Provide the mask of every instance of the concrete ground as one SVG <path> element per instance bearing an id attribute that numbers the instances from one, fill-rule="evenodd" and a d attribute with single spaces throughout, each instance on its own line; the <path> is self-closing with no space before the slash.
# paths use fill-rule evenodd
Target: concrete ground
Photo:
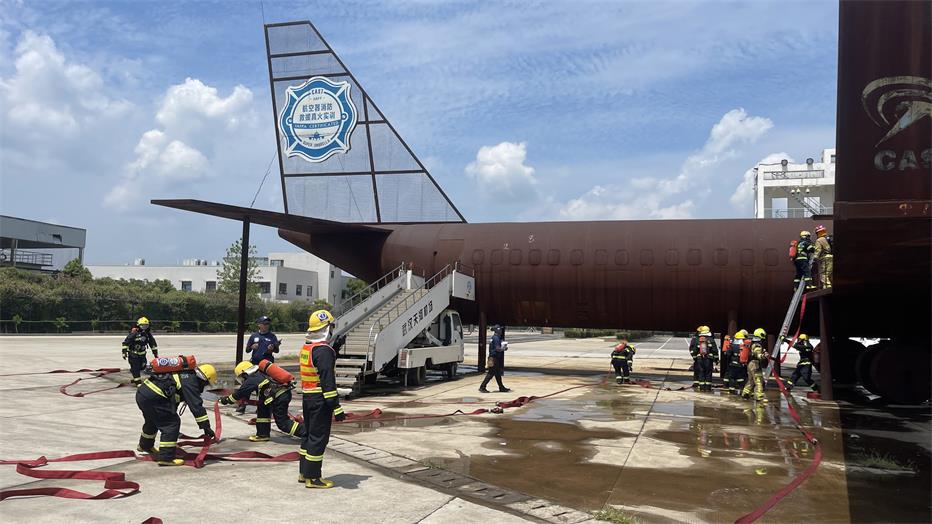
<path id="1" fill-rule="evenodd" d="M 141 494 L 121 500 L 9 499 L 0 503 L 3 522 L 140 522 L 151 515 L 173 522 L 213 520 L 363 522 L 584 521 L 595 510 L 615 507 L 645 522 L 728 522 L 757 507 L 810 463 L 814 450 L 793 425 L 775 387 L 768 388 L 769 405 L 758 405 L 721 394 L 677 390 L 692 382 L 685 340 L 662 337 L 640 342 L 633 376 L 650 381 L 652 387 L 616 386 L 607 373 L 612 340 L 575 340 L 511 333 L 505 382 L 514 392 L 479 394 L 479 376 L 470 373 L 452 381 L 431 380 L 426 387 L 404 390 L 394 385 L 381 385 L 360 398 L 343 401 L 348 413 L 364 414 L 380 408 L 381 416 L 335 426 L 333 443 L 326 455 L 323 472 L 339 485 L 334 490 L 310 491 L 296 483 L 297 467 L 292 463 L 210 463 L 204 468 L 159 468 L 148 462 L 117 460 L 51 465 L 48 469 L 114 469 L 141 483 Z M 825 457 L 816 474 L 763 517 L 764 522 L 928 521 L 928 457 L 931 450 L 928 407 L 904 408 L 902 412 L 808 401 L 800 389 L 793 396 L 804 422 L 822 443 Z M 62 396 L 57 387 L 83 375 L 40 375 L 0 376 L 0 459 L 26 459 L 93 451 L 134 448 L 142 420 L 129 387 L 78 398 Z M 120 337 L 102 336 L 0 337 L 0 375 L 51 370 L 126 366 L 119 356 Z M 161 354 L 195 354 L 199 361 L 232 365 L 233 336 L 171 335 L 159 337 Z M 255 450 L 278 454 L 296 450 L 298 442 L 281 435 L 260 446 L 245 440 L 254 430 L 224 407 L 223 441 L 212 449 L 218 452 Z M 97 493 L 103 483 L 87 481 L 37 481 L 16 474 L 13 466 L 0 466 L 0 489 L 55 485 Z M 520 396 L 543 396 L 580 386 L 499 414 L 457 415 Z M 862 442 L 865 455 L 888 459 L 850 463 L 851 442 Z M 285 358 L 297 352 L 301 335 L 285 335 Z M 108 386 L 108 379 L 97 379 L 72 387 L 73 392 Z M 183 432 L 197 434 L 192 416 L 183 415 Z M 843 419 L 856 415 L 858 431 L 843 430 Z M 474 349 L 467 352 L 467 363 L 476 361 Z M 299 395 L 290 411 L 300 413 Z"/>

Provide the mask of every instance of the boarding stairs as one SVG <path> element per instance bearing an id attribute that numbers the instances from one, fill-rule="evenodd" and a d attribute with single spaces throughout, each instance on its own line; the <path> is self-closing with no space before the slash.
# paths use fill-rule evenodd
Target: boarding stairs
<path id="1" fill-rule="evenodd" d="M 358 294 L 367 295 L 365 299 L 351 298 L 346 301 L 347 306 L 336 320 L 335 335 L 345 335 L 346 339 L 336 363 L 336 383 L 339 388 L 351 388 L 353 394 L 360 394 L 367 377 L 374 379 L 378 372 L 398 356 L 399 350 L 403 348 L 434 321 L 450 304 L 453 296 L 474 300 L 474 278 L 453 266 L 448 266 L 426 280 L 403 266 L 398 267 Z"/>

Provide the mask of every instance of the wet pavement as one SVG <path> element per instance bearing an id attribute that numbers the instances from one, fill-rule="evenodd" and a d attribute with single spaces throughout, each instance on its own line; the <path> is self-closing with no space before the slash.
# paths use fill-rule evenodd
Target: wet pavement
<path id="1" fill-rule="evenodd" d="M 670 391 L 689 384 L 688 361 L 639 359 L 637 376 L 650 378 L 653 388 L 606 383 L 597 363 L 576 363 L 554 375 L 537 372 L 555 364 L 516 355 L 504 379 L 514 393 L 492 395 L 497 400 L 509 400 L 520 395 L 542 395 L 581 383 L 589 386 L 539 400 L 501 415 L 461 416 L 364 423 L 360 428 L 342 427 L 337 430 L 351 440 L 374 446 L 392 446 L 402 455 L 497 485 L 587 511 L 616 506 L 646 522 L 690 521 L 709 522 L 732 521 L 762 504 L 813 462 L 814 449 L 791 420 L 786 403 L 773 382 L 767 391 L 768 404 L 759 404 L 716 392 Z M 763 522 L 928 522 L 930 514 L 929 466 L 932 449 L 929 407 L 896 408 L 810 401 L 800 389 L 792 399 L 804 425 L 822 444 L 824 457 L 816 473 L 763 517 Z M 369 396 L 346 404 L 373 406 L 381 400 L 394 403 L 385 415 L 443 413 L 457 406 L 469 411 L 477 405 L 456 406 L 490 397 L 468 395 L 480 377 L 470 377 L 387 397 Z"/>
<path id="2" fill-rule="evenodd" d="M 795 426 L 775 387 L 767 388 L 768 404 L 760 405 L 715 391 L 708 394 L 679 389 L 692 382 L 681 341 L 667 338 L 642 344 L 633 377 L 650 381 L 651 388 L 614 384 L 607 372 L 611 340 L 560 341 L 532 338 L 525 343 L 513 341 L 504 379 L 511 393 L 478 394 L 479 375 L 468 372 L 449 382 L 431 374 L 425 387 L 407 389 L 387 381 L 367 391 L 364 397 L 343 401 L 348 412 L 363 415 L 380 408 L 381 416 L 334 426 L 337 437 L 508 489 L 584 511 L 616 507 L 644 522 L 731 522 L 762 504 L 810 464 L 815 451 Z M 853 391 L 837 403 L 809 401 L 800 389 L 792 399 L 804 424 L 823 444 L 824 458 L 816 473 L 761 518 L 763 522 L 930 522 L 932 415 L 929 406 L 885 406 Z M 127 387 L 78 400 L 57 394 L 60 375 L 4 377 L 0 392 L 13 396 L 28 388 L 46 400 L 29 413 L 9 412 L 2 433 L 7 454 L 77 452 L 133 443 L 138 431 L 138 414 Z M 450 515 L 459 503 L 421 486 L 398 483 L 327 451 L 328 471 L 366 479 L 355 493 L 366 497 L 396 497 L 399 488 L 425 503 L 411 510 L 412 517 L 448 503 Z M 5 342 L 1 350 L 34 355 L 40 369 L 62 367 L 75 342 L 63 345 L 24 341 L 22 348 Z M 113 516 L 137 516 L 136 499 L 148 501 L 180 480 L 200 487 L 205 472 L 168 475 L 161 469 L 159 479 L 145 479 L 144 494 L 124 501 L 128 512 Z M 222 475 L 247 468 L 278 478 L 287 469 L 279 489 L 294 488 L 289 465 L 217 464 L 205 469 L 213 482 L 247 482 L 247 478 L 229 480 Z M 96 438 L 87 441 L 72 437 L 75 422 L 62 419 L 60 405 L 92 408 L 98 422 L 83 421 Z M 90 350 L 100 343 L 87 336 L 87 347 L 72 367 L 105 367 L 124 363 L 113 355 Z M 223 430 L 232 437 L 223 449 L 255 448 L 244 439 L 253 430 L 242 423 L 247 417 L 228 417 Z M 506 408 L 502 414 L 464 414 L 523 396 L 549 396 L 518 408 Z M 39 501 L 4 502 L 4 512 L 16 521 L 26 517 Z M 268 451 L 291 451 L 297 443 L 280 435 L 267 444 Z M 76 502 L 61 501 L 49 515 L 75 515 Z M 213 340 L 180 338 L 179 353 Z M 136 479 L 151 470 L 135 462 L 128 466 Z M 2 470 L 7 486 L 21 482 L 11 471 Z M 221 356 L 228 348 L 217 346 L 201 352 Z M 101 387 L 92 382 L 75 386 L 76 391 Z M 296 395 L 290 411 L 300 413 L 300 395 Z M 335 495 L 354 501 L 353 489 Z M 412 522 L 406 514 L 386 521 Z M 173 337 L 159 339 L 169 349 Z M 44 426 L 68 431 L 42 432 Z M 40 435 L 26 444 L 23 435 Z M 43 419 L 29 426 L 28 421 L 37 416 Z M 472 506 L 476 516 L 486 509 Z M 663 358 L 640 356 L 653 353 Z"/>

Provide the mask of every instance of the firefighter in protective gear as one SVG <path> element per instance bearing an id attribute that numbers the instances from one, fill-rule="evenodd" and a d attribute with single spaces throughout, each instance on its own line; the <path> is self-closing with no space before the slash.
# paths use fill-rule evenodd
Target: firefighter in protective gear
<path id="1" fill-rule="evenodd" d="M 333 481 L 322 478 L 321 471 L 324 452 L 329 441 L 333 418 L 340 423 L 346 416 L 339 402 L 335 379 L 336 352 L 327 342 L 332 334 L 334 318 L 327 310 L 318 310 L 311 314 L 305 343 L 300 352 L 300 377 L 303 396 L 303 413 L 306 429 L 299 453 L 299 482 L 303 482 L 307 488 L 329 488 L 333 486 Z"/>
<path id="2" fill-rule="evenodd" d="M 795 266 L 796 272 L 794 279 L 794 289 L 799 286 L 801 281 L 806 286 L 806 290 L 815 288 L 811 281 L 811 258 L 816 248 L 811 241 L 811 233 L 805 230 L 800 232 L 800 236 L 797 241 L 796 250 L 796 254 L 793 260 Z"/>
<path id="3" fill-rule="evenodd" d="M 138 386 L 142 383 L 141 372 L 146 366 L 147 362 L 146 353 L 147 348 L 151 349 L 153 356 L 158 359 L 158 350 L 157 343 L 150 330 L 149 320 L 145 317 L 140 317 L 136 324 L 125 338 L 122 344 L 122 355 L 123 359 L 128 361 L 132 377 L 132 384 Z"/>
<path id="4" fill-rule="evenodd" d="M 290 418 L 288 410 L 292 397 L 292 385 L 279 384 L 264 373 L 260 372 L 258 366 L 249 361 L 243 361 L 236 366 L 234 372 L 237 380 L 241 382 L 240 387 L 233 393 L 220 399 L 221 404 L 228 405 L 244 399 L 248 399 L 253 392 L 257 392 L 258 396 L 256 419 L 256 435 L 250 436 L 249 440 L 253 442 L 264 442 L 270 440 L 271 422 L 273 417 L 278 428 L 283 432 L 302 439 L 305 433 L 304 425 Z"/>
<path id="5" fill-rule="evenodd" d="M 729 361 L 728 380 L 728 388 L 729 394 L 735 395 L 740 393 L 744 388 L 747 377 L 748 368 L 746 362 L 742 362 L 740 357 L 742 349 L 751 344 L 746 330 L 739 330 L 734 336 L 729 346 L 727 360 Z"/>
<path id="6" fill-rule="evenodd" d="M 815 229 L 817 236 L 815 244 L 814 254 L 819 266 L 819 278 L 821 286 L 823 289 L 832 287 L 833 259 L 833 249 L 827 229 L 823 225 L 819 225 Z"/>
<path id="7" fill-rule="evenodd" d="M 710 330 L 709 326 L 698 326 L 694 335 L 690 338 L 689 349 L 690 354 L 693 359 L 693 363 L 690 368 L 693 372 L 693 383 L 692 387 L 695 389 L 700 389 L 700 382 L 699 378 L 701 372 L 698 360 L 699 357 L 698 352 L 698 347 L 699 333 Z"/>
<path id="8" fill-rule="evenodd" d="M 725 388 L 727 391 L 728 383 L 728 369 L 730 365 L 730 359 L 731 355 L 727 352 L 731 344 L 731 336 L 726 333 L 723 338 L 720 354 L 721 358 L 719 368 L 719 372 Z"/>
<path id="9" fill-rule="evenodd" d="M 816 391 L 816 385 L 812 378 L 813 354 L 814 350 L 812 344 L 810 343 L 806 334 L 800 334 L 797 341 L 792 347 L 798 351 L 800 359 L 792 375 L 786 382 L 787 389 L 790 390 L 802 380 L 804 380 L 806 385 L 810 385 Z"/>
<path id="10" fill-rule="evenodd" d="M 630 383 L 630 374 L 633 364 L 633 359 L 637 349 L 625 339 L 622 339 L 619 344 L 615 346 L 612 352 L 612 363 L 616 376 L 616 383 L 620 384 L 625 383 Z"/>
<path id="11" fill-rule="evenodd" d="M 751 343 L 750 354 L 750 358 L 747 364 L 747 370 L 748 380 L 742 392 L 742 397 L 746 399 L 750 398 L 751 394 L 755 394 L 755 400 L 762 403 L 766 403 L 767 401 L 764 396 L 763 371 L 770 357 L 764 349 L 763 342 L 766 336 L 766 332 L 761 328 L 755 330 Z"/>
<path id="12" fill-rule="evenodd" d="M 694 386 L 700 391 L 712 392 L 712 376 L 715 364 L 717 364 L 719 359 L 717 346 L 710 328 L 707 326 L 700 326 L 698 331 L 691 344 L 690 352 L 695 353 L 694 357 L 695 367 L 698 371 L 697 377 L 697 382 Z"/>
<path id="13" fill-rule="evenodd" d="M 177 440 L 180 433 L 181 420 L 177 410 L 181 402 L 186 403 L 197 424 L 208 439 L 215 439 L 215 434 L 211 427 L 208 415 L 203 405 L 201 394 L 206 386 L 216 381 L 216 370 L 211 364 L 201 364 L 195 370 L 151 375 L 136 391 L 136 402 L 144 417 L 144 422 L 137 450 L 143 452 L 156 453 L 156 463 L 161 466 L 178 466 L 184 463 L 183 459 L 175 458 Z M 158 449 L 154 447 L 157 432 L 161 432 Z"/>

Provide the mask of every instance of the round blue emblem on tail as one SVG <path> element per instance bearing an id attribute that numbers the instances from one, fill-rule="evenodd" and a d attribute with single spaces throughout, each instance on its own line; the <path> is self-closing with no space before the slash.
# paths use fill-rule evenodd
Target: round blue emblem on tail
<path id="1" fill-rule="evenodd" d="M 357 111 L 350 94 L 351 85 L 348 81 L 334 82 L 327 78 L 318 76 L 310 79 L 301 85 L 288 87 L 285 92 L 285 104 L 278 121 L 280 130 L 286 141 L 285 153 L 288 157 L 299 156 L 310 162 L 322 162 L 334 154 L 350 151 L 350 139 L 357 122 Z"/>

